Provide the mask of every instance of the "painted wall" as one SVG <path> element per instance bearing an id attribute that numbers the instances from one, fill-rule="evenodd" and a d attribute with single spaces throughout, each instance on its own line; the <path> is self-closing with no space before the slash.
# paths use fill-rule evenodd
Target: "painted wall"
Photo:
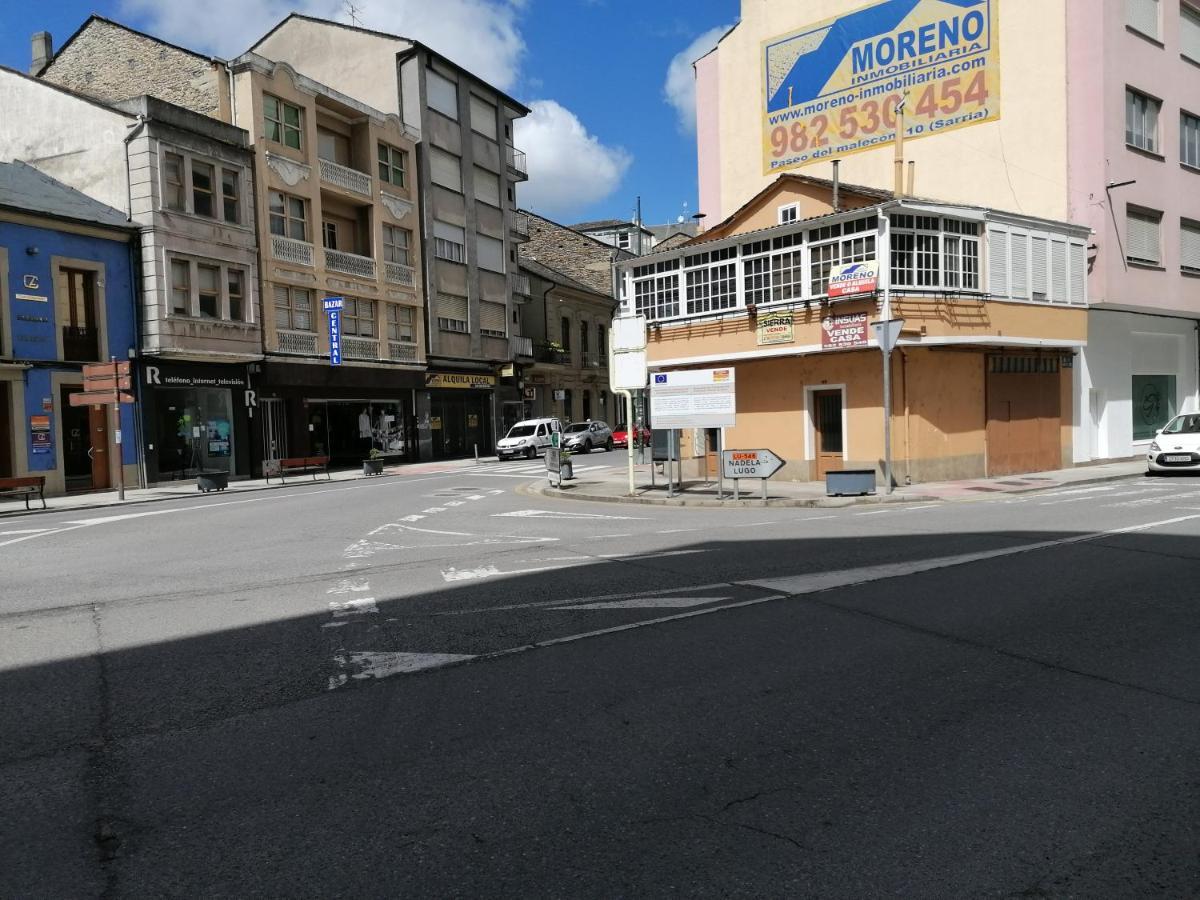
<path id="1" fill-rule="evenodd" d="M 1002 107 L 1000 120 L 906 143 L 905 156 L 916 163 L 916 194 L 951 201 L 966 202 L 1062 220 L 1068 211 L 1065 165 L 1067 142 L 1067 66 L 1065 48 L 1066 0 L 1003 0 L 999 13 Z M 814 0 L 801 4 L 762 0 L 742 0 L 741 23 L 719 44 L 715 66 L 698 67 L 697 97 L 712 97 L 711 77 L 715 69 L 719 130 L 719 181 L 709 168 L 701 171 L 701 204 L 709 215 L 724 218 L 774 178 L 762 172 L 761 124 L 762 94 L 761 41 L 867 5 L 861 0 Z M 893 185 L 893 147 L 889 145 L 847 156 L 842 163 L 842 180 L 888 189 Z M 830 165 L 818 162 L 792 171 L 829 178 Z M 698 139 L 709 139 L 710 131 L 698 129 Z"/>
<path id="2" fill-rule="evenodd" d="M 714 224 L 724 218 L 721 205 L 722 151 L 720 139 L 721 129 L 720 79 L 719 60 L 719 47 L 694 63 L 695 87 L 699 211 L 705 213 L 710 224 Z"/>

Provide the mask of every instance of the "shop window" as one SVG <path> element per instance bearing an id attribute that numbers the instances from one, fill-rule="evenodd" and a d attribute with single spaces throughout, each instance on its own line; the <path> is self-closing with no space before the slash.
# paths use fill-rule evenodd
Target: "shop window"
<path id="1" fill-rule="evenodd" d="M 214 266 L 198 265 L 197 270 L 198 300 L 198 308 L 200 317 L 213 319 L 220 318 L 220 269 Z"/>
<path id="2" fill-rule="evenodd" d="M 314 332 L 312 313 L 312 296 L 310 290 L 277 285 L 274 289 L 274 306 L 277 329 Z"/>
<path id="3" fill-rule="evenodd" d="M 381 181 L 400 187 L 404 187 L 406 183 L 407 153 L 384 143 L 380 142 L 378 146 L 378 170 Z"/>
<path id="4" fill-rule="evenodd" d="M 1132 375 L 1132 421 L 1133 441 L 1152 440 L 1158 431 L 1176 414 L 1176 375 L 1159 374 L 1157 375 Z"/>
<path id="5" fill-rule="evenodd" d="M 269 140 L 297 150 L 302 149 L 302 111 L 299 107 L 269 95 L 263 95 L 265 136 Z"/>
<path id="6" fill-rule="evenodd" d="M 191 177 L 193 212 L 197 215 L 211 218 L 215 216 L 214 209 L 214 166 L 194 161 L 191 164 Z"/>
<path id="7" fill-rule="evenodd" d="M 168 152 L 164 154 L 163 183 L 163 204 L 166 209 L 177 211 L 185 211 L 186 205 L 184 179 L 184 158 L 179 154 Z"/>

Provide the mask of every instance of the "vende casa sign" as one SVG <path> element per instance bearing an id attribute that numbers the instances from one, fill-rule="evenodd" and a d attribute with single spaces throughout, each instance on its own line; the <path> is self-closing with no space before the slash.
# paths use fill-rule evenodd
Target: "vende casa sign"
<path id="1" fill-rule="evenodd" d="M 876 261 L 867 261 L 835 265 L 831 270 L 828 288 L 828 297 L 831 299 L 868 293 L 873 293 L 877 290 L 878 278 L 878 265 Z"/>
<path id="2" fill-rule="evenodd" d="M 792 311 L 761 314 L 757 321 L 757 345 L 764 345 L 784 343 L 792 343 L 794 339 L 794 323 Z"/>
<path id="3" fill-rule="evenodd" d="M 868 317 L 866 312 L 831 315 L 822 320 L 822 349 L 848 349 L 868 346 Z"/>

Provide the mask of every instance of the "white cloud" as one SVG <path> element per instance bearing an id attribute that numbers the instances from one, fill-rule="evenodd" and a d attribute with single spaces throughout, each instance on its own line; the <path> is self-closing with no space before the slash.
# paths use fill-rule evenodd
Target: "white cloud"
<path id="1" fill-rule="evenodd" d="M 683 50 L 674 56 L 669 63 L 665 82 L 663 88 L 665 99 L 677 112 L 681 129 L 687 132 L 694 132 L 696 123 L 694 62 L 714 48 L 722 35 L 729 29 L 727 25 L 704 32 Z"/>
<path id="2" fill-rule="evenodd" d="M 632 156 L 622 148 L 606 146 L 588 132 L 576 116 L 553 100 L 539 100 L 531 102 L 531 114 L 517 122 L 515 143 L 528 153 L 529 182 L 521 187 L 520 204 L 552 217 L 563 215 L 608 197 L 617 187 L 632 162 Z"/>
<path id="3" fill-rule="evenodd" d="M 360 0 L 358 16 L 363 27 L 418 39 L 501 90 L 511 91 L 517 83 L 525 47 L 517 22 L 518 13 L 524 8 L 526 0 Z M 337 0 L 204 0 L 121 0 L 121 13 L 137 19 L 149 32 L 174 43 L 229 58 L 248 50 L 248 42 L 256 40 L 291 12 L 349 22 L 344 3 Z M 237 28 L 229 28 L 229 22 L 237 22 Z"/>

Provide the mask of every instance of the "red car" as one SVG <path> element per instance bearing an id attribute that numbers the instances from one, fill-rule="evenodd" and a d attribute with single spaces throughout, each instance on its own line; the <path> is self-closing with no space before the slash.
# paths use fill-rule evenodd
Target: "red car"
<path id="1" fill-rule="evenodd" d="M 614 427 L 612 435 L 614 447 L 626 447 L 628 443 L 628 427 L 624 424 L 619 424 Z M 649 446 L 651 438 L 651 431 L 644 426 L 637 426 L 640 443 L 642 447 Z"/>

